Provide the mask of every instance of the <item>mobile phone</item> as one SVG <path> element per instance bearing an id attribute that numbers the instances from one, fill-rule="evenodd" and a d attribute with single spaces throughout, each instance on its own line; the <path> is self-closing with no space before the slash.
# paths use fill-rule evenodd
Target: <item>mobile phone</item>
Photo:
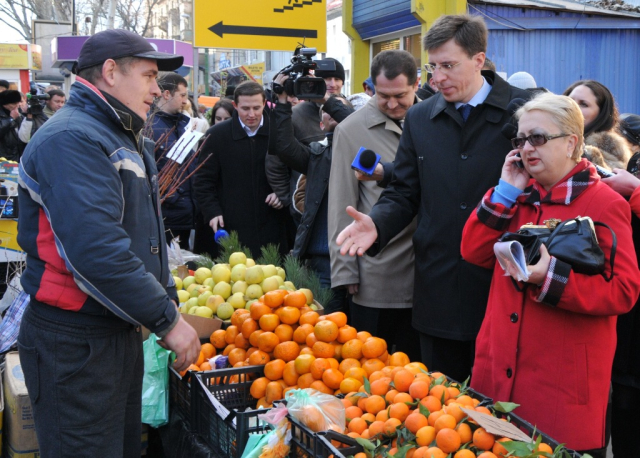
<path id="1" fill-rule="evenodd" d="M 524 166 L 522 160 L 518 161 L 516 161 L 515 164 L 518 168 L 523 169 L 524 169 Z M 517 157 L 521 159 L 521 155 L 519 152 L 515 154 L 515 157 Z"/>

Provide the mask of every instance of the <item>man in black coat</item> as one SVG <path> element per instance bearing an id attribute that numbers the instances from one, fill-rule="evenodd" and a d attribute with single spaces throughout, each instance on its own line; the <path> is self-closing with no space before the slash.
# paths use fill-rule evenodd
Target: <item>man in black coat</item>
<path id="1" fill-rule="evenodd" d="M 260 255 L 260 248 L 270 243 L 278 244 L 281 253 L 285 254 L 288 250 L 282 205 L 268 184 L 265 169 L 265 162 L 269 141 L 269 130 L 268 119 L 263 113 L 266 100 L 262 85 L 248 81 L 237 86 L 234 95 L 234 105 L 236 109 L 231 119 L 215 125 L 207 131 L 208 138 L 202 147 L 201 160 L 211 155 L 205 164 L 197 171 L 195 186 L 197 200 L 205 219 L 215 232 L 220 228 L 238 232 L 240 243 L 250 249 L 254 259 Z"/>
<path id="2" fill-rule="evenodd" d="M 347 211 L 355 220 L 336 238 L 343 254 L 375 255 L 418 214 L 418 227 L 414 236 L 415 260 L 415 285 L 412 324 L 420 333 L 422 359 L 429 369 L 441 371 L 454 379 L 464 380 L 470 375 L 474 354 L 474 343 L 485 313 L 492 272 L 469 264 L 460 257 L 462 227 L 484 193 L 498 181 L 505 156 L 511 150 L 510 141 L 501 134 L 502 127 L 511 120 L 507 108 L 513 98 L 528 99 L 526 92 L 510 86 L 492 71 L 483 71 L 488 32 L 483 20 L 469 15 L 439 17 L 424 37 L 424 47 L 429 53 L 429 64 L 425 65 L 440 92 L 416 105 L 407 114 L 395 164 L 394 178 L 368 216 L 348 207 Z"/>

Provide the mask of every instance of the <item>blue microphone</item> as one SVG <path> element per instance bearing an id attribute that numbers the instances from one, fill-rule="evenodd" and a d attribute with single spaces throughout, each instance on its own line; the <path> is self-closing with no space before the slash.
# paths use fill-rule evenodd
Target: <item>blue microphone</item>
<path id="1" fill-rule="evenodd" d="M 214 236 L 214 239 L 216 243 L 220 243 L 220 239 L 229 237 L 229 235 L 227 231 L 223 229 L 218 229 L 220 230 L 217 230 Z"/>
<path id="2" fill-rule="evenodd" d="M 370 176 L 374 173 L 375 169 L 381 158 L 378 154 L 371 150 L 363 147 L 361 147 L 351 165 L 352 169 L 360 172 L 368 176 Z"/>

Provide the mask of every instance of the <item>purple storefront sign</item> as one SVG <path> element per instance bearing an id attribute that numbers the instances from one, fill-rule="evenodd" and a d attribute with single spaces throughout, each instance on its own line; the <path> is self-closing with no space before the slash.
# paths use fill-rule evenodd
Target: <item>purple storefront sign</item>
<path id="1" fill-rule="evenodd" d="M 58 67 L 65 62 L 73 61 L 77 60 L 82 46 L 89 36 L 60 36 L 51 41 L 53 67 Z M 193 46 L 189 43 L 166 39 L 155 39 L 147 38 L 154 48 L 161 52 L 183 55 L 184 61 L 183 66 L 193 68 Z"/>

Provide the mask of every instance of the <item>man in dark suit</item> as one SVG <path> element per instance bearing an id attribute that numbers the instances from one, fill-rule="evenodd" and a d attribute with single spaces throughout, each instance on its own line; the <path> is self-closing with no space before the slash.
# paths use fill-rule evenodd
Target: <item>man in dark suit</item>
<path id="1" fill-rule="evenodd" d="M 470 265 L 461 258 L 460 245 L 463 226 L 484 193 L 498 181 L 505 155 L 511 150 L 510 141 L 501 134 L 502 127 L 511 119 L 507 107 L 513 98 L 528 99 L 527 92 L 512 87 L 492 71 L 483 71 L 488 32 L 482 18 L 466 15 L 441 16 L 424 36 L 424 48 L 429 52 L 429 63 L 425 65 L 439 92 L 427 100 L 418 104 L 408 112 L 395 161 L 395 177 L 367 217 L 350 207 L 346 210 L 355 220 L 336 238 L 343 254 L 375 255 L 418 215 L 418 227 L 414 236 L 415 264 L 414 302 L 412 324 L 420 333 L 422 359 L 429 369 L 441 371 L 451 377 L 462 381 L 470 375 L 474 354 L 474 343 L 484 316 L 492 271 Z"/>
<path id="2" fill-rule="evenodd" d="M 269 141 L 269 131 L 268 118 L 263 113 L 266 100 L 262 85 L 249 81 L 239 84 L 234 93 L 234 105 L 236 109 L 231 118 L 210 128 L 207 132 L 208 137 L 203 146 L 201 160 L 212 155 L 197 172 L 195 187 L 197 200 L 205 219 L 215 232 L 219 229 L 238 232 L 240 243 L 250 249 L 254 258 L 260 256 L 261 248 L 270 243 L 278 245 L 283 256 L 288 250 L 282 205 L 267 181 L 265 165 Z"/>

